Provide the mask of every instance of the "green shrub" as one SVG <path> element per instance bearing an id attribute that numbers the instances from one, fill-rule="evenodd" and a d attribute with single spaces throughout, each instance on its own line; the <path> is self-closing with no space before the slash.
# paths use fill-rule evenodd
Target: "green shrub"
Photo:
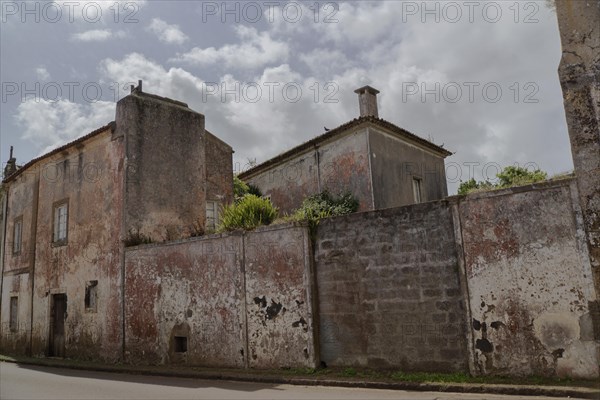
<path id="1" fill-rule="evenodd" d="M 307 221 L 313 229 L 320 219 L 333 216 L 337 216 L 349 214 L 357 211 L 359 206 L 359 201 L 350 193 L 346 193 L 336 198 L 327 191 L 310 196 L 304 200 L 301 206 L 291 215 L 291 219 L 297 221 Z"/>
<path id="2" fill-rule="evenodd" d="M 255 195 L 258 197 L 262 197 L 263 195 L 261 191 L 258 186 L 252 185 L 253 184 L 248 184 L 248 192 L 246 193 Z"/>
<path id="3" fill-rule="evenodd" d="M 258 197 L 262 197 L 262 194 L 260 190 L 256 185 L 248 184 L 241 180 L 238 176 L 234 176 L 233 180 L 234 190 L 234 195 L 235 201 L 241 200 L 245 195 L 250 194 L 256 195 Z"/>
<path id="4" fill-rule="evenodd" d="M 273 206 L 270 200 L 250 194 L 247 194 L 233 204 L 224 207 L 221 214 L 221 219 L 218 231 L 230 231 L 238 229 L 250 230 L 262 225 L 268 225 L 277 218 L 278 212 L 277 208 Z"/>
<path id="5" fill-rule="evenodd" d="M 233 181 L 233 185 L 234 197 L 236 200 L 241 199 L 244 195 L 248 194 L 249 188 L 249 186 L 237 176 L 235 175 L 234 174 Z"/>

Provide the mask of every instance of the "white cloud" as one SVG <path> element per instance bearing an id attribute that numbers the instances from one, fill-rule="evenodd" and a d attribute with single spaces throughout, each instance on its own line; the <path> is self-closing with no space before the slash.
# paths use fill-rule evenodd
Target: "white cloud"
<path id="1" fill-rule="evenodd" d="M 50 80 L 50 75 L 46 68 L 43 66 L 38 66 L 40 67 L 36 68 L 36 74 L 38 79 L 42 81 L 47 81 L 49 78 Z"/>
<path id="2" fill-rule="evenodd" d="M 235 27 L 235 31 L 241 42 L 240 44 L 228 44 L 219 48 L 211 47 L 203 49 L 196 47 L 186 53 L 181 54 L 168 61 L 175 62 L 183 62 L 195 65 L 210 65 L 218 63 L 223 63 L 225 68 L 234 69 L 238 68 L 247 69 L 255 68 L 276 63 L 284 62 L 288 59 L 289 53 L 289 47 L 286 42 L 274 40 L 268 32 L 259 32 L 254 28 L 241 25 Z"/>
<path id="3" fill-rule="evenodd" d="M 142 78 L 145 91 L 187 102 L 191 108 L 206 115 L 206 127 L 234 147 L 236 160 L 255 158 L 260 162 L 324 132 L 323 125 L 332 128 L 358 116 L 357 97 L 352 90 L 369 83 L 381 91 L 378 98 L 380 116 L 422 137 L 427 138 L 455 152 L 446 162 L 461 165 L 464 180 L 470 178 L 467 163 L 475 162 L 475 178 L 481 179 L 486 163 L 502 165 L 533 162 L 551 173 L 564 171 L 572 167 L 560 88 L 556 71 L 560 57 L 560 45 L 555 16 L 542 7 L 537 14 L 538 24 L 515 24 L 508 2 L 504 8 L 504 19 L 497 23 L 481 22 L 481 7 L 478 22 L 441 23 L 422 23 L 419 14 L 402 23 L 402 4 L 397 2 L 342 2 L 336 17 L 340 22 L 326 25 L 322 22 L 269 24 L 266 32 L 250 27 L 236 27 L 237 39 L 220 46 L 193 49 L 170 61 L 190 63 L 191 67 L 172 67 L 158 51 L 154 60 L 143 54 L 134 53 L 100 62 L 100 78 L 106 82 L 135 82 Z M 414 82 L 429 87 L 455 82 L 463 86 L 463 98 L 455 103 L 430 95 L 423 100 L 419 94 L 406 98 L 405 84 Z M 204 80 L 219 81 L 229 89 L 252 81 L 262 87 L 262 97 L 256 101 L 230 96 L 202 96 L 206 89 Z M 489 82 L 499 84 L 503 90 L 502 100 L 494 104 L 482 98 L 482 85 Z M 285 101 L 281 86 L 294 81 L 302 88 L 302 98 L 297 102 Z M 540 90 L 535 96 L 540 103 L 524 103 L 524 97 L 528 92 L 523 85 L 534 82 Z M 469 101 L 465 82 L 476 82 L 480 85 L 473 102 Z M 219 75 L 201 76 L 195 66 L 216 66 Z M 332 93 L 323 87 L 327 81 L 334 81 L 333 99 L 338 103 L 325 103 L 325 96 Z M 277 82 L 274 101 L 270 102 L 266 82 Z M 59 112 L 46 117 L 69 119 L 70 113 Z M 513 100 L 515 82 L 520 89 L 518 102 Z M 41 125 L 31 132 L 43 132 L 43 120 L 32 119 Z M 458 186 L 458 181 L 449 183 L 451 193 Z M 74 115 L 86 115 L 83 111 L 73 111 Z M 216 72 L 206 67 L 207 74 Z M 486 172 L 496 173 L 493 167 Z"/>
<path id="4" fill-rule="evenodd" d="M 330 77 L 336 72 L 342 70 L 346 70 L 350 68 L 355 64 L 348 59 L 344 53 L 337 49 L 321 48 L 316 48 L 316 49 L 299 55 L 299 59 L 305 64 L 306 64 L 313 74 L 320 76 Z"/>
<path id="5" fill-rule="evenodd" d="M 169 25 L 164 21 L 158 18 L 154 18 L 151 23 L 148 27 L 149 30 L 156 34 L 159 39 L 164 42 L 169 43 L 182 44 L 189 39 L 180 29 L 178 25 Z"/>
<path id="6" fill-rule="evenodd" d="M 102 78 L 101 82 L 122 82 L 120 83 L 143 81 L 143 87 L 149 92 L 179 100 L 186 101 L 185 99 L 193 98 L 193 93 L 201 93 L 203 80 L 180 68 L 169 68 L 168 70 L 158 63 L 147 58 L 143 55 L 138 53 L 131 53 L 120 60 L 106 59 L 101 62 L 99 68 Z"/>
<path id="7" fill-rule="evenodd" d="M 108 29 L 101 30 L 91 30 L 75 34 L 72 35 L 72 39 L 76 41 L 90 42 L 93 41 L 104 41 L 113 38 L 121 38 L 125 37 L 125 32 L 119 31 L 114 32 Z"/>
<path id="8" fill-rule="evenodd" d="M 102 101 L 82 105 L 66 100 L 62 100 L 54 102 L 36 99 L 31 99 L 20 104 L 15 115 L 16 122 L 23 130 L 23 138 L 34 143 L 40 155 L 88 133 L 114 120 L 115 103 Z"/>

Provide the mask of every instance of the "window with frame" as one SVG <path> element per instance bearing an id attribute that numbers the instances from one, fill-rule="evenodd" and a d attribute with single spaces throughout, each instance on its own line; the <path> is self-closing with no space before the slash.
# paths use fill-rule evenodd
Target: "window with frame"
<path id="1" fill-rule="evenodd" d="M 53 237 L 53 242 L 58 244 L 62 244 L 66 243 L 68 234 L 68 202 L 62 202 L 54 206 Z"/>
<path id="2" fill-rule="evenodd" d="M 14 297 L 10 297 L 9 324 L 9 328 L 11 332 L 16 332 L 18 329 L 18 297 L 16 296 L 12 296 Z"/>
<path id="3" fill-rule="evenodd" d="M 219 222 L 219 201 L 206 201 L 206 226 L 205 231 L 215 231 Z"/>
<path id="4" fill-rule="evenodd" d="M 22 244 L 22 239 L 23 221 L 22 217 L 19 217 L 15 220 L 14 224 L 13 229 L 13 254 L 18 254 L 21 252 Z"/>
<path id="5" fill-rule="evenodd" d="M 414 199 L 415 203 L 421 203 L 422 201 L 422 190 L 421 179 L 417 178 L 413 178 L 412 185 L 413 183 L 413 191 Z"/>
<path id="6" fill-rule="evenodd" d="M 98 291 L 97 293 L 98 285 L 98 280 L 93 280 L 88 282 L 87 282 L 85 290 L 85 296 L 84 300 L 85 306 L 86 311 L 91 312 L 97 312 L 97 307 Z"/>

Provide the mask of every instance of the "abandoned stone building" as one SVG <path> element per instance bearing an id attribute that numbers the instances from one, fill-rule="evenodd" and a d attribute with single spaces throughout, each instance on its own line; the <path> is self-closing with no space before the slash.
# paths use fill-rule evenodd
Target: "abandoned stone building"
<path id="1" fill-rule="evenodd" d="M 349 192 L 357 197 L 361 211 L 387 208 L 441 199 L 447 196 L 447 191 L 444 160 L 451 152 L 378 117 L 377 95 L 379 91 L 369 86 L 355 90 L 359 98 L 360 116 L 355 119 L 285 152 L 240 174 L 240 178 L 256 186 L 283 212 L 290 212 L 299 207 L 305 197 L 327 190 L 334 194 Z"/>
<path id="2" fill-rule="evenodd" d="M 155 241 L 174 240 L 202 233 L 215 222 L 211 211 L 232 199 L 232 148 L 206 131 L 204 116 L 188 108 L 187 104 L 142 92 L 141 82 L 130 94 L 118 102 L 115 121 L 27 163 L 17 170 L 14 158 L 9 161 L 6 172 L 3 220 L 6 224 L 2 255 L 1 315 L 0 334 L 3 349 L 22 353 L 55 355 L 76 354 L 116 359 L 121 356 L 123 334 L 122 330 L 124 241 Z"/>

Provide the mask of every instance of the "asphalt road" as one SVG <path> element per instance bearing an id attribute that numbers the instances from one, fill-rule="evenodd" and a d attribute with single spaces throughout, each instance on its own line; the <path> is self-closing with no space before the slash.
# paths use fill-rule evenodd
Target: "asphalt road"
<path id="1" fill-rule="evenodd" d="M 386 390 L 283 385 L 232 382 L 119 374 L 21 365 L 8 363 L 0 363 L 0 400 L 35 399 L 78 400 L 91 399 L 208 399 L 338 399 L 349 400 L 358 399 L 362 400 L 375 399 L 440 399 L 461 399 L 470 400 L 479 399 L 494 400 L 501 399 L 522 400 L 557 399 L 544 397 L 513 396 L 470 394 L 459 394 L 424 392 L 411 392 Z"/>

